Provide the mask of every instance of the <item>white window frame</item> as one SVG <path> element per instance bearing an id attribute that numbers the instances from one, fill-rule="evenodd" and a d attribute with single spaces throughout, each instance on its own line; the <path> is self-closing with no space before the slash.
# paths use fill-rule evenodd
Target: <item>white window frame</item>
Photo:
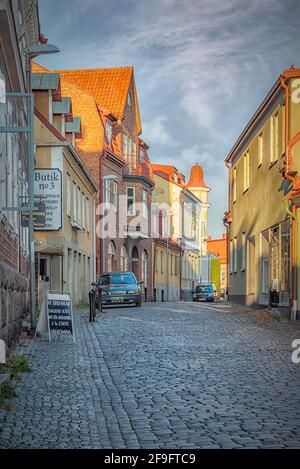
<path id="1" fill-rule="evenodd" d="M 237 169 L 236 165 L 233 169 L 232 180 L 232 202 L 234 203 L 236 202 L 237 192 Z"/>
<path id="2" fill-rule="evenodd" d="M 233 249 L 234 253 L 233 258 L 233 272 L 236 273 L 238 269 L 238 265 L 237 250 L 237 238 L 236 236 L 233 240 Z"/>
<path id="3" fill-rule="evenodd" d="M 279 114 L 277 110 L 271 117 L 270 122 L 270 165 L 271 165 L 277 161 L 279 156 Z"/>
<path id="4" fill-rule="evenodd" d="M 111 144 L 112 140 L 112 126 L 110 122 L 108 121 L 106 121 L 105 126 L 105 137 L 108 143 Z"/>
<path id="5" fill-rule="evenodd" d="M 67 173 L 67 216 L 71 217 L 71 178 L 70 174 Z"/>
<path id="6" fill-rule="evenodd" d="M 246 234 L 244 231 L 242 234 L 242 258 L 241 267 L 241 271 L 245 271 L 246 269 L 247 250 L 247 241 Z"/>
<path id="7" fill-rule="evenodd" d="M 263 143 L 264 145 L 263 137 L 263 133 L 261 132 L 258 136 L 258 167 L 260 167 L 262 165 L 263 161 Z"/>
<path id="8" fill-rule="evenodd" d="M 126 198 L 127 216 L 135 216 L 136 214 L 136 205 L 135 192 L 135 188 L 133 187 L 127 187 L 126 192 Z M 130 190 L 134 191 L 133 192 L 133 196 L 130 196 L 130 199 L 134 202 L 131 204 L 130 211 L 128 208 L 128 199 L 129 201 L 128 192 Z"/>
<path id="9" fill-rule="evenodd" d="M 111 190 L 110 180 L 104 178 L 103 185 L 103 195 L 105 205 L 110 203 L 110 188 Z"/>
<path id="10" fill-rule="evenodd" d="M 250 181 L 250 160 L 249 151 L 250 150 L 246 151 L 243 157 L 243 191 L 245 192 L 249 189 Z"/>
<path id="11" fill-rule="evenodd" d="M 115 181 L 113 181 L 112 184 L 112 203 L 117 210 L 118 204 L 118 183 Z"/>
<path id="12" fill-rule="evenodd" d="M 89 198 L 86 197 L 86 203 L 85 201 L 86 205 L 86 231 L 89 232 L 90 228 L 90 203 Z"/>
<path id="13" fill-rule="evenodd" d="M 143 217 L 147 219 L 148 217 L 148 191 L 145 189 L 142 190 L 142 195 L 143 213 Z"/>
<path id="14" fill-rule="evenodd" d="M 82 218 L 82 227 L 85 231 L 86 227 L 86 223 L 85 206 L 85 195 L 82 191 L 81 196 L 81 202 Z"/>
<path id="15" fill-rule="evenodd" d="M 75 181 L 73 181 L 73 219 L 76 223 L 77 221 L 77 185 Z"/>
<path id="16" fill-rule="evenodd" d="M 80 226 L 82 225 L 82 221 L 81 204 L 81 190 L 79 186 L 77 188 L 77 221 Z"/>

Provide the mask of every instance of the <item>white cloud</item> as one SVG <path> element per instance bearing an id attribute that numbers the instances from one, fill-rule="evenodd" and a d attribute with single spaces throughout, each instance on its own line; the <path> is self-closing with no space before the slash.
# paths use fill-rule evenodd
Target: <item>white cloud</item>
<path id="1" fill-rule="evenodd" d="M 160 144 L 168 146 L 172 146 L 176 145 L 176 143 L 166 128 L 166 124 L 168 120 L 167 116 L 163 115 L 157 115 L 152 121 L 143 123 L 143 136 L 146 142 L 150 144 L 152 143 L 156 144 Z"/>
<path id="2" fill-rule="evenodd" d="M 49 59 L 60 61 L 58 68 L 74 68 L 134 65 L 142 117 L 146 112 L 147 120 L 143 124 L 143 137 L 155 151 L 156 160 L 172 163 L 188 175 L 190 166 L 197 161 L 204 166 L 206 181 L 212 188 L 211 199 L 216 211 L 210 213 L 215 219 L 226 206 L 226 170 L 223 162 L 227 151 L 283 68 L 296 61 L 298 56 L 300 3 L 293 0 L 187 0 L 150 0 L 146 1 L 130 0 L 76 0 L 76 9 L 70 0 L 53 0 L 45 18 L 45 26 L 49 25 L 49 17 L 55 2 L 57 7 L 61 5 L 59 14 L 52 15 L 53 31 L 59 31 L 61 42 L 49 34 L 49 40 L 60 46 L 62 53 Z M 90 27 L 89 23 L 99 16 L 99 29 Z M 41 2 L 40 9 L 47 3 Z M 161 153 L 159 145 L 164 146 Z"/>

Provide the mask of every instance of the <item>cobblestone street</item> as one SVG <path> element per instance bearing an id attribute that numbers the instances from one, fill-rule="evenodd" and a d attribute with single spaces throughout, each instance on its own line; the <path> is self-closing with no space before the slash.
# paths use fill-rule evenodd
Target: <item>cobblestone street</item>
<path id="1" fill-rule="evenodd" d="M 40 338 L 35 342 L 27 340 L 20 349 L 20 353 L 28 354 L 33 372 L 24 375 L 16 385 L 17 397 L 12 400 L 12 409 L 7 413 L 1 413 L 0 448 L 241 448 L 300 447 L 300 366 L 291 362 L 291 342 L 300 336 L 300 325 L 282 321 L 264 321 L 247 314 L 231 314 L 228 305 L 205 305 L 189 303 L 150 303 L 140 308 L 106 309 L 93 325 L 89 323 L 87 310 L 76 311 L 76 345 L 66 338 L 49 342 Z"/>

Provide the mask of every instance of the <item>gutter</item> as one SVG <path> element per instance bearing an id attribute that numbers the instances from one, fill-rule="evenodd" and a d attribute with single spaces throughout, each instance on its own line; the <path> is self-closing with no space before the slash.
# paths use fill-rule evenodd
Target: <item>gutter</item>
<path id="1" fill-rule="evenodd" d="M 291 219 L 292 223 L 291 240 L 291 254 L 292 280 L 291 291 L 290 306 L 292 307 L 291 316 L 291 320 L 296 320 L 297 308 L 297 273 L 296 260 L 298 256 L 297 245 L 298 220 L 296 216 L 296 208 L 293 204 L 291 211 L 290 204 L 289 200 L 284 200 L 283 202 L 285 210 L 288 215 Z"/>

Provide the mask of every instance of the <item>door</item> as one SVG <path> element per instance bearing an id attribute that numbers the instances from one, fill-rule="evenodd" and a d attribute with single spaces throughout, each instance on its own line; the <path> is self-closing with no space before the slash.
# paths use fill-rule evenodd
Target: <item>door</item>
<path id="1" fill-rule="evenodd" d="M 39 307 L 41 307 L 43 300 L 44 299 L 47 292 L 47 291 L 51 290 L 50 277 L 51 261 L 51 257 L 47 255 L 40 255 L 39 260 Z"/>
<path id="2" fill-rule="evenodd" d="M 280 252 L 279 247 L 280 249 L 279 238 L 279 224 L 270 230 L 270 285 L 271 289 L 270 294 L 270 301 L 271 305 L 275 306 L 279 304 L 279 272 Z"/>

